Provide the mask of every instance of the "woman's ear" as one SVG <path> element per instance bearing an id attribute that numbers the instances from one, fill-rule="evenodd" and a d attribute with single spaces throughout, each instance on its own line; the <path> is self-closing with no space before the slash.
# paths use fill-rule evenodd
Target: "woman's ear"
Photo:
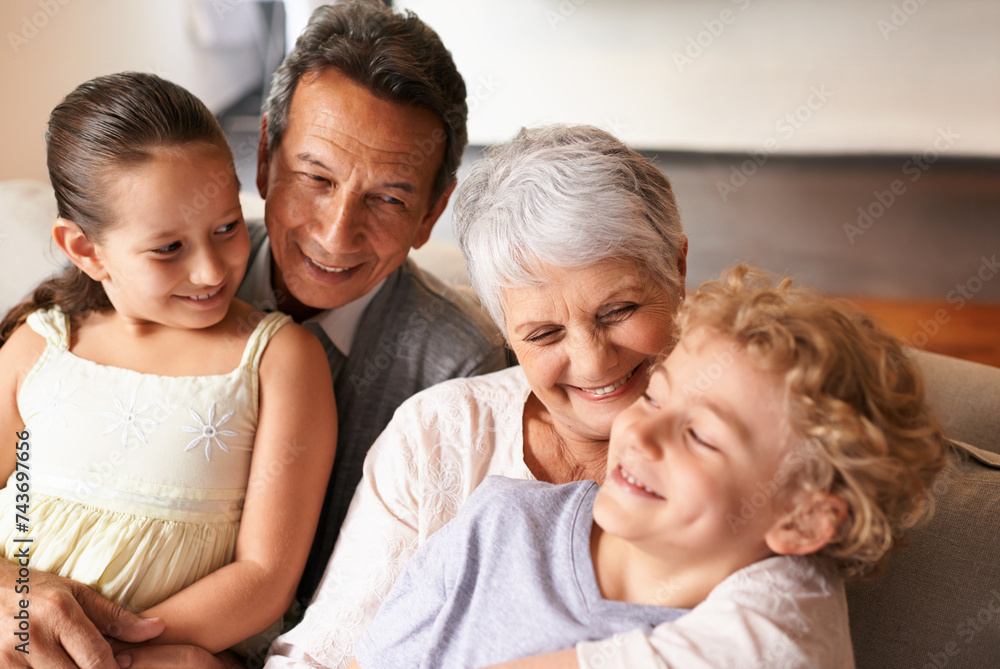
<path id="1" fill-rule="evenodd" d="M 99 282 L 109 277 L 98 249 L 86 236 L 80 227 L 73 221 L 63 218 L 57 218 L 52 227 L 52 236 L 55 242 L 63 251 L 72 263 L 92 279 Z"/>
<path id="2" fill-rule="evenodd" d="M 776 522 L 775 526 L 764 536 L 768 546 L 774 553 L 784 555 L 806 555 L 814 553 L 825 547 L 836 535 L 847 514 L 847 503 L 839 496 L 824 492 L 814 492 L 801 499 L 793 511 Z"/>

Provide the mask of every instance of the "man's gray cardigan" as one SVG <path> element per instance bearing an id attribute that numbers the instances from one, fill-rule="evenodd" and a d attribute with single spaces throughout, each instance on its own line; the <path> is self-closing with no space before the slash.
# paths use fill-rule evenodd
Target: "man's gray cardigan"
<path id="1" fill-rule="evenodd" d="M 492 372 L 507 366 L 501 335 L 479 305 L 422 270 L 408 259 L 403 266 L 390 274 L 361 316 L 349 356 L 344 363 L 328 339 L 323 342 L 331 359 L 338 416 L 337 452 L 316 535 L 298 591 L 298 599 L 304 606 L 310 600 L 325 569 L 354 492 L 362 476 L 362 467 L 368 449 L 386 426 L 398 406 L 413 394 L 444 380 Z M 267 234 L 261 222 L 248 223 L 251 241 L 250 268 Z"/>

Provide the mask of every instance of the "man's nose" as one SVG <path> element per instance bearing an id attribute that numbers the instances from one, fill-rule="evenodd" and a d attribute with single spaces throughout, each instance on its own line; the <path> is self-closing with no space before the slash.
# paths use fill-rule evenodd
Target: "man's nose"
<path id="1" fill-rule="evenodd" d="M 363 233 L 365 221 L 365 209 L 363 196 L 346 188 L 342 188 L 328 198 L 321 209 L 317 223 L 319 228 L 318 241 L 328 248 L 340 252 L 348 252 L 352 250 Z"/>

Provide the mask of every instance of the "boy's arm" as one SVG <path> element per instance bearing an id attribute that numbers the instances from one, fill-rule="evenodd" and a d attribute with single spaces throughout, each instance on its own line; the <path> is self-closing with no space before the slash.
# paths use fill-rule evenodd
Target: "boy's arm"
<path id="1" fill-rule="evenodd" d="M 262 630 L 279 618 L 290 605 L 309 550 L 333 463 L 336 440 L 336 412 L 329 369 L 322 347 L 312 334 L 298 325 L 290 324 L 280 329 L 265 349 L 259 369 L 259 414 L 248 486 L 236 546 L 235 561 L 201 579 L 142 614 L 165 618 L 168 627 L 155 643 L 174 644 L 187 642 L 216 653 Z"/>
<path id="2" fill-rule="evenodd" d="M 637 630 L 599 641 L 579 643 L 573 652 L 580 669 L 722 669 L 730 667 L 780 667 L 792 669 L 854 669 L 843 585 L 839 578 L 826 576 L 804 558 L 773 557 L 757 563 L 730 576 L 689 613 L 671 622 L 657 626 L 649 635 Z M 577 664 L 528 664 L 529 660 L 540 660 L 541 656 L 503 665 L 503 669 L 529 669 L 534 666 L 573 667 Z M 561 662 L 570 662 L 567 656 L 557 658 Z"/>

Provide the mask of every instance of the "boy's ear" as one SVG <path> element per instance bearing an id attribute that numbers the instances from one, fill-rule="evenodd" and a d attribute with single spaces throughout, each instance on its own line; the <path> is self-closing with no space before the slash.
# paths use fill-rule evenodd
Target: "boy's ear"
<path id="1" fill-rule="evenodd" d="M 69 219 L 57 218 L 52 227 L 52 236 L 55 242 L 63 251 L 72 263 L 94 280 L 99 282 L 109 277 L 98 249 L 86 236 L 78 225 Z"/>
<path id="2" fill-rule="evenodd" d="M 779 520 L 765 536 L 765 540 L 768 546 L 774 553 L 784 555 L 806 555 L 814 553 L 825 547 L 836 535 L 847 514 L 847 503 L 839 496 L 824 492 L 814 492 L 800 500 L 793 511 Z"/>

